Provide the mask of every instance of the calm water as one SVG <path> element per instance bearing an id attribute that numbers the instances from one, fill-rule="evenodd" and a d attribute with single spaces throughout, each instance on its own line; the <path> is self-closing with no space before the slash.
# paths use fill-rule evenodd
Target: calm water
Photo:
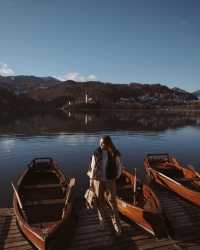
<path id="1" fill-rule="evenodd" d="M 108 134 L 112 137 L 114 142 L 123 155 L 123 164 L 131 169 L 137 168 L 138 175 L 142 177 L 144 173 L 143 168 L 143 162 L 144 156 L 148 153 L 160 153 L 167 152 L 176 156 L 178 160 L 185 164 L 192 164 L 200 170 L 200 159 L 199 155 L 200 143 L 200 115 L 188 113 L 177 114 L 173 113 L 164 115 L 160 112 L 148 114 L 139 112 L 125 113 L 121 113 L 109 113 L 103 114 L 99 113 L 91 114 L 86 113 L 74 114 L 70 113 L 64 114 L 56 114 L 38 115 L 27 117 L 2 119 L 0 127 L 0 207 L 4 207 L 11 206 L 12 192 L 10 184 L 12 180 L 16 180 L 25 168 L 28 163 L 35 157 L 41 157 L 50 156 L 57 160 L 64 173 L 68 176 L 75 176 L 77 180 L 77 192 L 80 196 L 87 187 L 88 179 L 86 173 L 90 160 L 90 156 L 96 147 L 99 139 L 101 135 Z"/>

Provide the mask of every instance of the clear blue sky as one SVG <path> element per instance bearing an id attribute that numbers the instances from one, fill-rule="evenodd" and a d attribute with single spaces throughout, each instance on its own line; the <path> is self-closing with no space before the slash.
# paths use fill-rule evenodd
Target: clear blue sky
<path id="1" fill-rule="evenodd" d="M 0 22 L 1 26 L 0 37 L 0 70 L 7 70 L 16 74 L 23 74 L 43 76 L 50 75 L 66 78 L 70 75 L 84 79 L 90 77 L 99 80 L 119 83 L 138 82 L 156 83 L 160 82 L 171 87 L 175 86 L 192 91 L 200 88 L 200 0 L 194 0 L 68 0 L 1 0 L 0 7 Z"/>

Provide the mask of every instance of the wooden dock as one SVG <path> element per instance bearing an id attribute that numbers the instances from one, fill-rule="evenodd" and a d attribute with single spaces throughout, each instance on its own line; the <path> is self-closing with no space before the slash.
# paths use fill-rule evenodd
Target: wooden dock
<path id="1" fill-rule="evenodd" d="M 136 225 L 124 219 L 121 219 L 123 233 L 121 237 L 116 237 L 112 228 L 111 222 L 108 216 L 106 221 L 105 230 L 100 232 L 98 229 L 98 221 L 97 214 L 93 211 L 88 211 L 83 207 L 81 207 L 78 213 L 78 219 L 71 242 L 68 246 L 63 243 L 55 246 L 54 250 L 62 250 L 66 249 L 73 250 L 106 250 L 110 249 L 117 250 L 121 249 L 134 250 L 200 250 L 200 208 L 197 207 L 179 197 L 175 194 L 155 184 L 154 189 L 159 197 L 161 202 L 166 219 L 169 232 L 169 237 L 160 239 L 155 238 L 148 233 L 141 229 Z M 26 239 L 22 234 L 18 228 L 12 208 L 0 209 L 0 250 L 26 250 L 35 249 Z M 63 237 L 67 237 L 67 232 L 63 232 Z"/>
<path id="2" fill-rule="evenodd" d="M 5 208 L 1 209 L 0 210 L 0 248 L 1 250 L 5 249 L 20 250 L 27 250 L 34 249 L 31 245 L 25 238 L 20 231 L 16 223 L 16 220 L 14 214 L 13 209 Z"/>

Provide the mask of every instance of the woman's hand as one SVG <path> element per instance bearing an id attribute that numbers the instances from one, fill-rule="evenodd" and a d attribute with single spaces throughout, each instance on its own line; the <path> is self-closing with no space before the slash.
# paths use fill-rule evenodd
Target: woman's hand
<path id="1" fill-rule="evenodd" d="M 94 184 L 93 179 L 90 179 L 90 188 L 94 190 Z"/>

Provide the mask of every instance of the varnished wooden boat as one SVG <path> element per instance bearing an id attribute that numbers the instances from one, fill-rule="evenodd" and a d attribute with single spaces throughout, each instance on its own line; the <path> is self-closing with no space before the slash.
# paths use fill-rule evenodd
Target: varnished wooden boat
<path id="1" fill-rule="evenodd" d="M 200 206 L 200 176 L 196 170 L 192 167 L 187 168 L 182 166 L 175 158 L 170 156 L 167 154 L 150 154 L 145 157 L 144 163 L 144 167 L 147 174 L 156 182 L 170 190 L 176 193 L 183 198 L 189 201 L 198 206 Z"/>
<path id="2" fill-rule="evenodd" d="M 149 184 L 137 180 L 136 175 L 130 171 L 128 169 L 124 168 L 120 177 L 117 181 L 117 205 L 120 213 L 138 225 L 151 234 L 155 236 L 166 236 L 166 232 L 165 225 L 162 214 L 162 211 L 159 200 L 153 191 L 148 185 Z"/>
<path id="3" fill-rule="evenodd" d="M 14 210 L 18 224 L 21 230 L 28 239 L 30 241 L 39 249 L 43 250 L 49 248 L 58 231 L 65 223 L 69 218 L 71 213 L 73 196 L 72 195 L 72 190 L 75 183 L 75 179 L 67 180 L 64 175 L 58 167 L 55 161 L 50 158 L 36 158 L 30 163 L 28 167 L 19 179 L 16 187 L 12 184 L 14 189 L 13 200 L 13 204 Z"/>

